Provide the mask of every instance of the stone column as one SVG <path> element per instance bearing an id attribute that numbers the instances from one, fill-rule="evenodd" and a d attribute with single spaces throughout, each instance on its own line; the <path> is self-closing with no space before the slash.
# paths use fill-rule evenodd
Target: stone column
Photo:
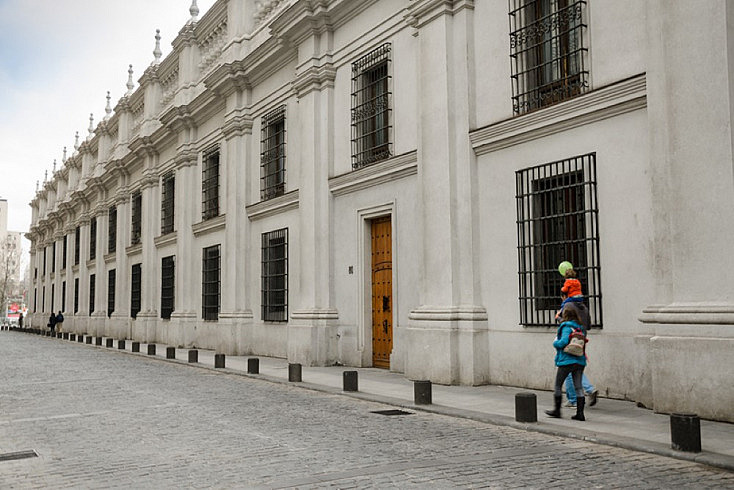
<path id="1" fill-rule="evenodd" d="M 151 154 L 146 157 L 147 163 L 141 186 L 142 204 L 141 243 L 142 249 L 141 310 L 137 315 L 134 325 L 135 331 L 132 337 L 147 342 L 156 341 L 156 326 L 158 318 L 157 303 L 159 296 L 158 280 L 160 265 L 154 240 L 160 233 L 159 221 L 160 209 L 160 189 L 157 168 L 158 154 Z"/>
<path id="2" fill-rule="evenodd" d="M 116 288 L 114 312 L 109 317 L 105 334 L 118 338 L 131 337 L 130 303 L 131 279 L 131 269 L 126 250 L 130 240 L 130 222 L 131 208 L 129 191 L 127 187 L 120 185 L 114 199 L 117 209 L 117 232 L 115 253 L 116 257 Z"/>
<path id="3" fill-rule="evenodd" d="M 410 313 L 406 336 L 408 342 L 405 373 L 410 379 L 424 379 L 447 384 L 481 384 L 489 380 L 487 311 L 480 303 L 480 282 L 476 272 L 478 268 L 478 232 L 476 203 L 476 158 L 471 148 L 469 133 L 474 117 L 472 61 L 474 36 L 473 2 L 464 0 L 450 2 L 423 0 L 411 4 L 409 21 L 413 26 L 418 39 L 419 79 L 417 88 L 421 102 L 419 106 L 418 179 L 420 190 L 422 215 L 423 271 L 420 292 L 421 305 Z"/>

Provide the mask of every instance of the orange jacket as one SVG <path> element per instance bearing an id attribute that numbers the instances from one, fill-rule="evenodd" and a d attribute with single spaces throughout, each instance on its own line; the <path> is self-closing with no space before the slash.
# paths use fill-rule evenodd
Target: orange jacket
<path id="1" fill-rule="evenodd" d="M 565 282 L 560 291 L 564 293 L 569 297 L 577 296 L 582 294 L 581 285 L 580 281 L 577 279 L 570 278 L 565 280 Z"/>

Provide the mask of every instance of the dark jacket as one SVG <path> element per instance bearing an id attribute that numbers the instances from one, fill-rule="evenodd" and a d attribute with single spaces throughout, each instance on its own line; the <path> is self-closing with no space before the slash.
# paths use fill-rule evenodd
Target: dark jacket
<path id="1" fill-rule="evenodd" d="M 49 321 L 49 325 L 50 327 L 54 327 L 56 324 L 57 323 L 56 316 L 52 313 L 50 316 Z"/>
<path id="2" fill-rule="evenodd" d="M 55 320 L 57 324 L 62 323 L 63 323 L 64 319 L 64 318 L 61 312 L 60 312 L 56 315 Z"/>

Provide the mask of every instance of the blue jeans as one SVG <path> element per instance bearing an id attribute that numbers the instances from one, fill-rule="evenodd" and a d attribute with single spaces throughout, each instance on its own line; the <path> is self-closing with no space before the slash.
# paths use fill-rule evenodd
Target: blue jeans
<path id="1" fill-rule="evenodd" d="M 571 375 L 569 374 L 565 380 L 565 384 L 566 394 L 568 401 L 575 404 L 577 399 L 576 391 L 574 387 Z M 582 378 L 582 386 L 585 393 L 589 393 L 593 392 L 595 388 L 590 382 L 585 373 Z"/>

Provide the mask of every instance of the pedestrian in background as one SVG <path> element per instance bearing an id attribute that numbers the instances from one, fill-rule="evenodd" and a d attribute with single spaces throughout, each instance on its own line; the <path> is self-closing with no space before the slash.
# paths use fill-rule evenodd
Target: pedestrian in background
<path id="1" fill-rule="evenodd" d="M 56 322 L 59 332 L 61 331 L 61 328 L 64 321 L 64 318 L 61 311 L 59 311 L 55 318 Z"/>
<path id="2" fill-rule="evenodd" d="M 591 323 L 589 311 L 585 304 L 581 302 L 571 302 L 565 304 L 562 308 L 571 308 L 576 310 L 581 323 L 588 334 Z M 585 372 L 582 374 L 582 387 L 584 392 L 589 398 L 589 406 L 595 406 L 597 402 L 598 391 L 590 381 Z M 565 386 L 567 402 L 564 406 L 568 407 L 575 408 L 577 403 L 577 394 L 570 373 L 565 380 Z M 587 366 L 588 364 L 588 356 L 587 358 Z"/>
<path id="3" fill-rule="evenodd" d="M 567 376 L 571 373 L 577 393 L 581 395 L 577 397 L 576 415 L 572 416 L 573 420 L 585 421 L 584 410 L 585 400 L 582 384 L 582 377 L 586 362 L 584 354 L 578 356 L 567 353 L 563 350 L 569 343 L 572 332 L 576 329 L 580 329 L 586 337 L 586 330 L 582 324 L 576 309 L 570 308 L 564 308 L 562 314 L 562 322 L 557 331 L 557 335 L 553 345 L 556 350 L 555 363 L 557 367 L 554 388 L 554 409 L 544 411 L 549 417 L 561 418 L 562 386 Z"/>
<path id="4" fill-rule="evenodd" d="M 47 326 L 49 327 L 52 334 L 54 333 L 56 324 L 56 317 L 53 312 L 50 315 L 48 324 Z"/>

